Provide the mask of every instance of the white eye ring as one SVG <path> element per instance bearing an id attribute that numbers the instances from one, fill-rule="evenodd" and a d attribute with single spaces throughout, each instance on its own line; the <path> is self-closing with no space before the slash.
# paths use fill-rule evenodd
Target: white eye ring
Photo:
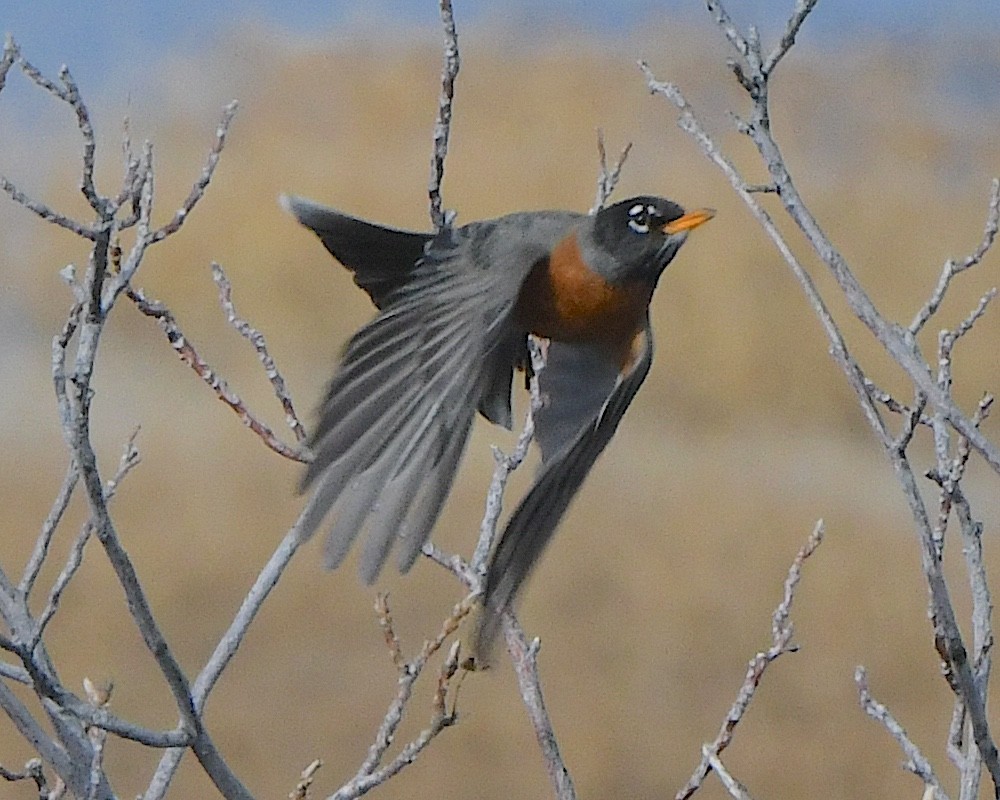
<path id="1" fill-rule="evenodd" d="M 636 204 L 629 209 L 628 213 L 630 218 L 628 222 L 629 228 L 638 233 L 644 234 L 649 232 L 649 226 L 647 220 L 647 214 L 653 207 Z"/>

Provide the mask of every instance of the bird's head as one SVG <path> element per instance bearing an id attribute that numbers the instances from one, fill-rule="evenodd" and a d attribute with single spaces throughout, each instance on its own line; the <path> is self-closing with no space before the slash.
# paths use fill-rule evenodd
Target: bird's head
<path id="1" fill-rule="evenodd" d="M 601 209 L 591 218 L 590 245 L 596 251 L 589 260 L 614 284 L 638 280 L 654 283 L 686 239 L 689 232 L 715 216 L 715 210 L 705 208 L 687 212 L 673 201 L 651 196 L 637 196 Z"/>

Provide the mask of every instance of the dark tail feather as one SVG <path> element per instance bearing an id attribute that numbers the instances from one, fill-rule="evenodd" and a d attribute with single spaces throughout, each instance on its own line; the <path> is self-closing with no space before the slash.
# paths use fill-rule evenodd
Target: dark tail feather
<path id="1" fill-rule="evenodd" d="M 384 308 L 407 284 L 415 264 L 423 255 L 426 244 L 434 238 L 432 234 L 408 231 L 386 227 L 362 220 L 298 197 L 283 195 L 278 200 L 299 222 L 316 233 L 329 252 L 342 264 L 354 273 L 355 282 L 368 293 L 377 307 Z"/>

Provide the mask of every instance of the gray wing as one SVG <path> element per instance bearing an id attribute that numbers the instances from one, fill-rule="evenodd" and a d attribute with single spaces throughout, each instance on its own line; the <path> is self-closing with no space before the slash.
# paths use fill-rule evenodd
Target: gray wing
<path id="1" fill-rule="evenodd" d="M 367 292 L 379 310 L 390 304 L 412 279 L 415 266 L 424 254 L 427 244 L 434 238 L 433 234 L 407 231 L 383 226 L 362 220 L 299 197 L 281 196 L 280 202 L 303 225 L 316 233 L 326 248 L 339 262 L 352 271 L 356 284 Z"/>
<path id="2" fill-rule="evenodd" d="M 502 318 L 504 310 L 482 303 L 480 284 L 451 266 L 461 255 L 461 242 L 438 240 L 380 315 L 356 334 L 346 348 L 342 364 L 328 388 L 310 444 L 314 455 L 300 486 L 313 492 L 298 525 L 304 537 L 312 534 L 336 506 L 336 514 L 325 545 L 325 564 L 333 569 L 343 561 L 362 528 L 369 529 L 360 564 L 361 578 L 370 583 L 375 579 L 397 537 L 403 541 L 398 553 L 399 569 L 406 571 L 419 555 L 451 487 L 482 392 L 484 378 L 482 363 L 489 341 L 490 319 Z"/>
<path id="3" fill-rule="evenodd" d="M 331 569 L 341 564 L 361 531 L 367 529 L 359 570 L 364 581 L 373 582 L 397 539 L 398 567 L 404 572 L 415 562 L 449 493 L 477 408 L 492 419 L 508 417 L 512 368 L 524 345 L 509 319 L 522 283 L 545 244 L 513 242 L 497 250 L 496 224 L 487 222 L 439 232 L 403 275 L 379 269 L 392 259 L 356 268 L 357 279 L 382 306 L 381 313 L 350 340 L 339 369 L 328 388 L 310 444 L 315 458 L 305 473 L 300 487 L 313 493 L 298 523 L 301 536 L 310 536 L 332 515 L 333 521 L 325 546 L 325 562 Z M 331 232 L 340 221 L 325 227 L 331 253 L 344 252 Z M 499 257 L 486 263 L 472 255 L 485 250 Z M 372 224 L 355 220 L 346 226 L 353 231 Z M 325 220 L 341 216 L 324 209 Z"/>
<path id="4" fill-rule="evenodd" d="M 484 595 L 485 613 L 481 619 L 477 638 L 479 655 L 486 658 L 498 629 L 500 612 L 511 604 L 597 458 L 611 440 L 625 412 L 649 372 L 653 355 L 652 333 L 648 320 L 636 339 L 637 349 L 623 371 L 612 363 L 605 352 L 583 345 L 552 343 L 546 366 L 539 375 L 540 389 L 548 396 L 549 406 L 540 412 L 535 432 L 542 450 L 543 461 L 534 484 L 509 521 L 494 552 L 487 574 Z"/>

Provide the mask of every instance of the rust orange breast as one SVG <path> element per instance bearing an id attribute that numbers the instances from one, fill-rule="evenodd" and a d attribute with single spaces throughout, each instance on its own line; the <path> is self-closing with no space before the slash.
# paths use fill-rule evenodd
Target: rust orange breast
<path id="1" fill-rule="evenodd" d="M 535 335 L 564 342 L 593 342 L 606 344 L 611 354 L 621 363 L 626 362 L 635 335 L 641 328 L 653 289 L 638 282 L 618 286 L 610 283 L 587 266 L 583 259 L 575 235 L 570 235 L 556 246 L 548 260 L 539 262 L 530 273 L 521 290 L 516 310 L 518 322 Z"/>

